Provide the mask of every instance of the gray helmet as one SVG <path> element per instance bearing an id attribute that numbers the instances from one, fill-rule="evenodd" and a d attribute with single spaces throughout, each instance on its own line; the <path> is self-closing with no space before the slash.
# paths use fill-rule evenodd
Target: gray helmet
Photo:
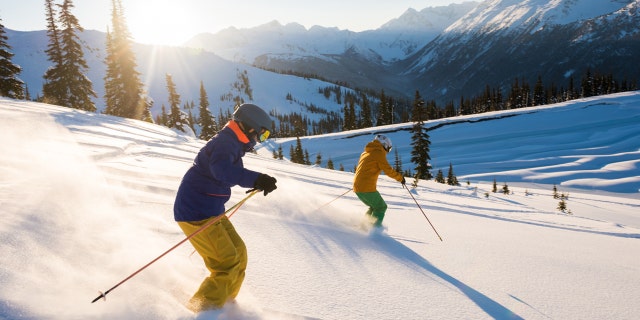
<path id="1" fill-rule="evenodd" d="M 257 106 L 253 104 L 242 104 L 233 114 L 233 120 L 240 122 L 252 129 L 259 133 L 264 128 L 270 130 L 272 122 L 271 118 L 264 110 Z"/>

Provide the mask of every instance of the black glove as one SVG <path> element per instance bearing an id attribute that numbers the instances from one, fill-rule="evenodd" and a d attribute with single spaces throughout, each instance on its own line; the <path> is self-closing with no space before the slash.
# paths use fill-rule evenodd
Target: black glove
<path id="1" fill-rule="evenodd" d="M 402 179 L 401 184 L 403 185 L 407 184 L 406 183 L 405 177 L 402 177 Z"/>
<path id="2" fill-rule="evenodd" d="M 260 174 L 256 180 L 254 184 L 254 188 L 257 189 L 264 191 L 264 196 L 273 191 L 277 188 L 276 184 L 277 180 L 275 178 L 265 174 Z"/>

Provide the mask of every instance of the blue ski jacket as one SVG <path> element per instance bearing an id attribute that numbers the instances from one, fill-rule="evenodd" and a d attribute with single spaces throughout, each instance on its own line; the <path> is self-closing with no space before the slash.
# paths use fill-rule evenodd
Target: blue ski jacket
<path id="1" fill-rule="evenodd" d="M 231 187 L 238 185 L 242 187 L 252 188 L 260 173 L 253 171 L 244 168 L 242 158 L 246 152 L 252 149 L 256 143 L 248 139 L 235 121 L 232 120 L 200 150 L 193 163 L 184 176 L 179 187 L 174 204 L 174 220 L 179 221 L 199 221 L 223 214 L 225 210 L 225 203 L 229 200 L 231 193 Z"/>

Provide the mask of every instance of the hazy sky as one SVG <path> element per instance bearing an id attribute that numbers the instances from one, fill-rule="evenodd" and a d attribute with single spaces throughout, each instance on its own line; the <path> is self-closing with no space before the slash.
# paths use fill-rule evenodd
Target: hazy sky
<path id="1" fill-rule="evenodd" d="M 316 25 L 356 31 L 375 29 L 392 19 L 398 17 L 409 8 L 421 10 L 427 7 L 445 6 L 451 3 L 461 3 L 466 0 L 397 0 L 393 1 L 351 0 L 242 0 L 228 1 L 206 0 L 122 0 L 129 29 L 135 41 L 146 43 L 169 44 L 178 44 L 201 32 L 216 32 L 231 26 L 242 28 L 254 27 L 276 20 L 283 24 L 296 22 L 308 28 Z M 41 30 L 46 29 L 44 0 L 0 0 L 0 17 L 5 28 L 22 31 Z M 111 0 L 73 0 L 74 7 L 72 11 L 83 28 L 105 31 L 110 24 L 111 12 Z M 64 0 L 54 0 L 55 4 Z"/>

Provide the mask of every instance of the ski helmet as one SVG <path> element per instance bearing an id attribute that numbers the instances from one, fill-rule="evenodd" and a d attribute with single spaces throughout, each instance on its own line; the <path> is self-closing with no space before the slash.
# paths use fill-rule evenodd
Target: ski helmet
<path id="1" fill-rule="evenodd" d="M 244 123 L 242 124 L 246 126 L 247 132 L 251 127 L 259 136 L 263 130 L 269 131 L 271 126 L 272 121 L 270 117 L 264 110 L 257 106 L 253 104 L 241 104 L 238 108 L 233 114 L 233 120 Z"/>
<path id="2" fill-rule="evenodd" d="M 386 136 L 381 134 L 377 134 L 374 140 L 376 140 L 380 142 L 385 150 L 385 151 L 389 152 L 392 148 L 392 143 L 390 139 Z"/>

